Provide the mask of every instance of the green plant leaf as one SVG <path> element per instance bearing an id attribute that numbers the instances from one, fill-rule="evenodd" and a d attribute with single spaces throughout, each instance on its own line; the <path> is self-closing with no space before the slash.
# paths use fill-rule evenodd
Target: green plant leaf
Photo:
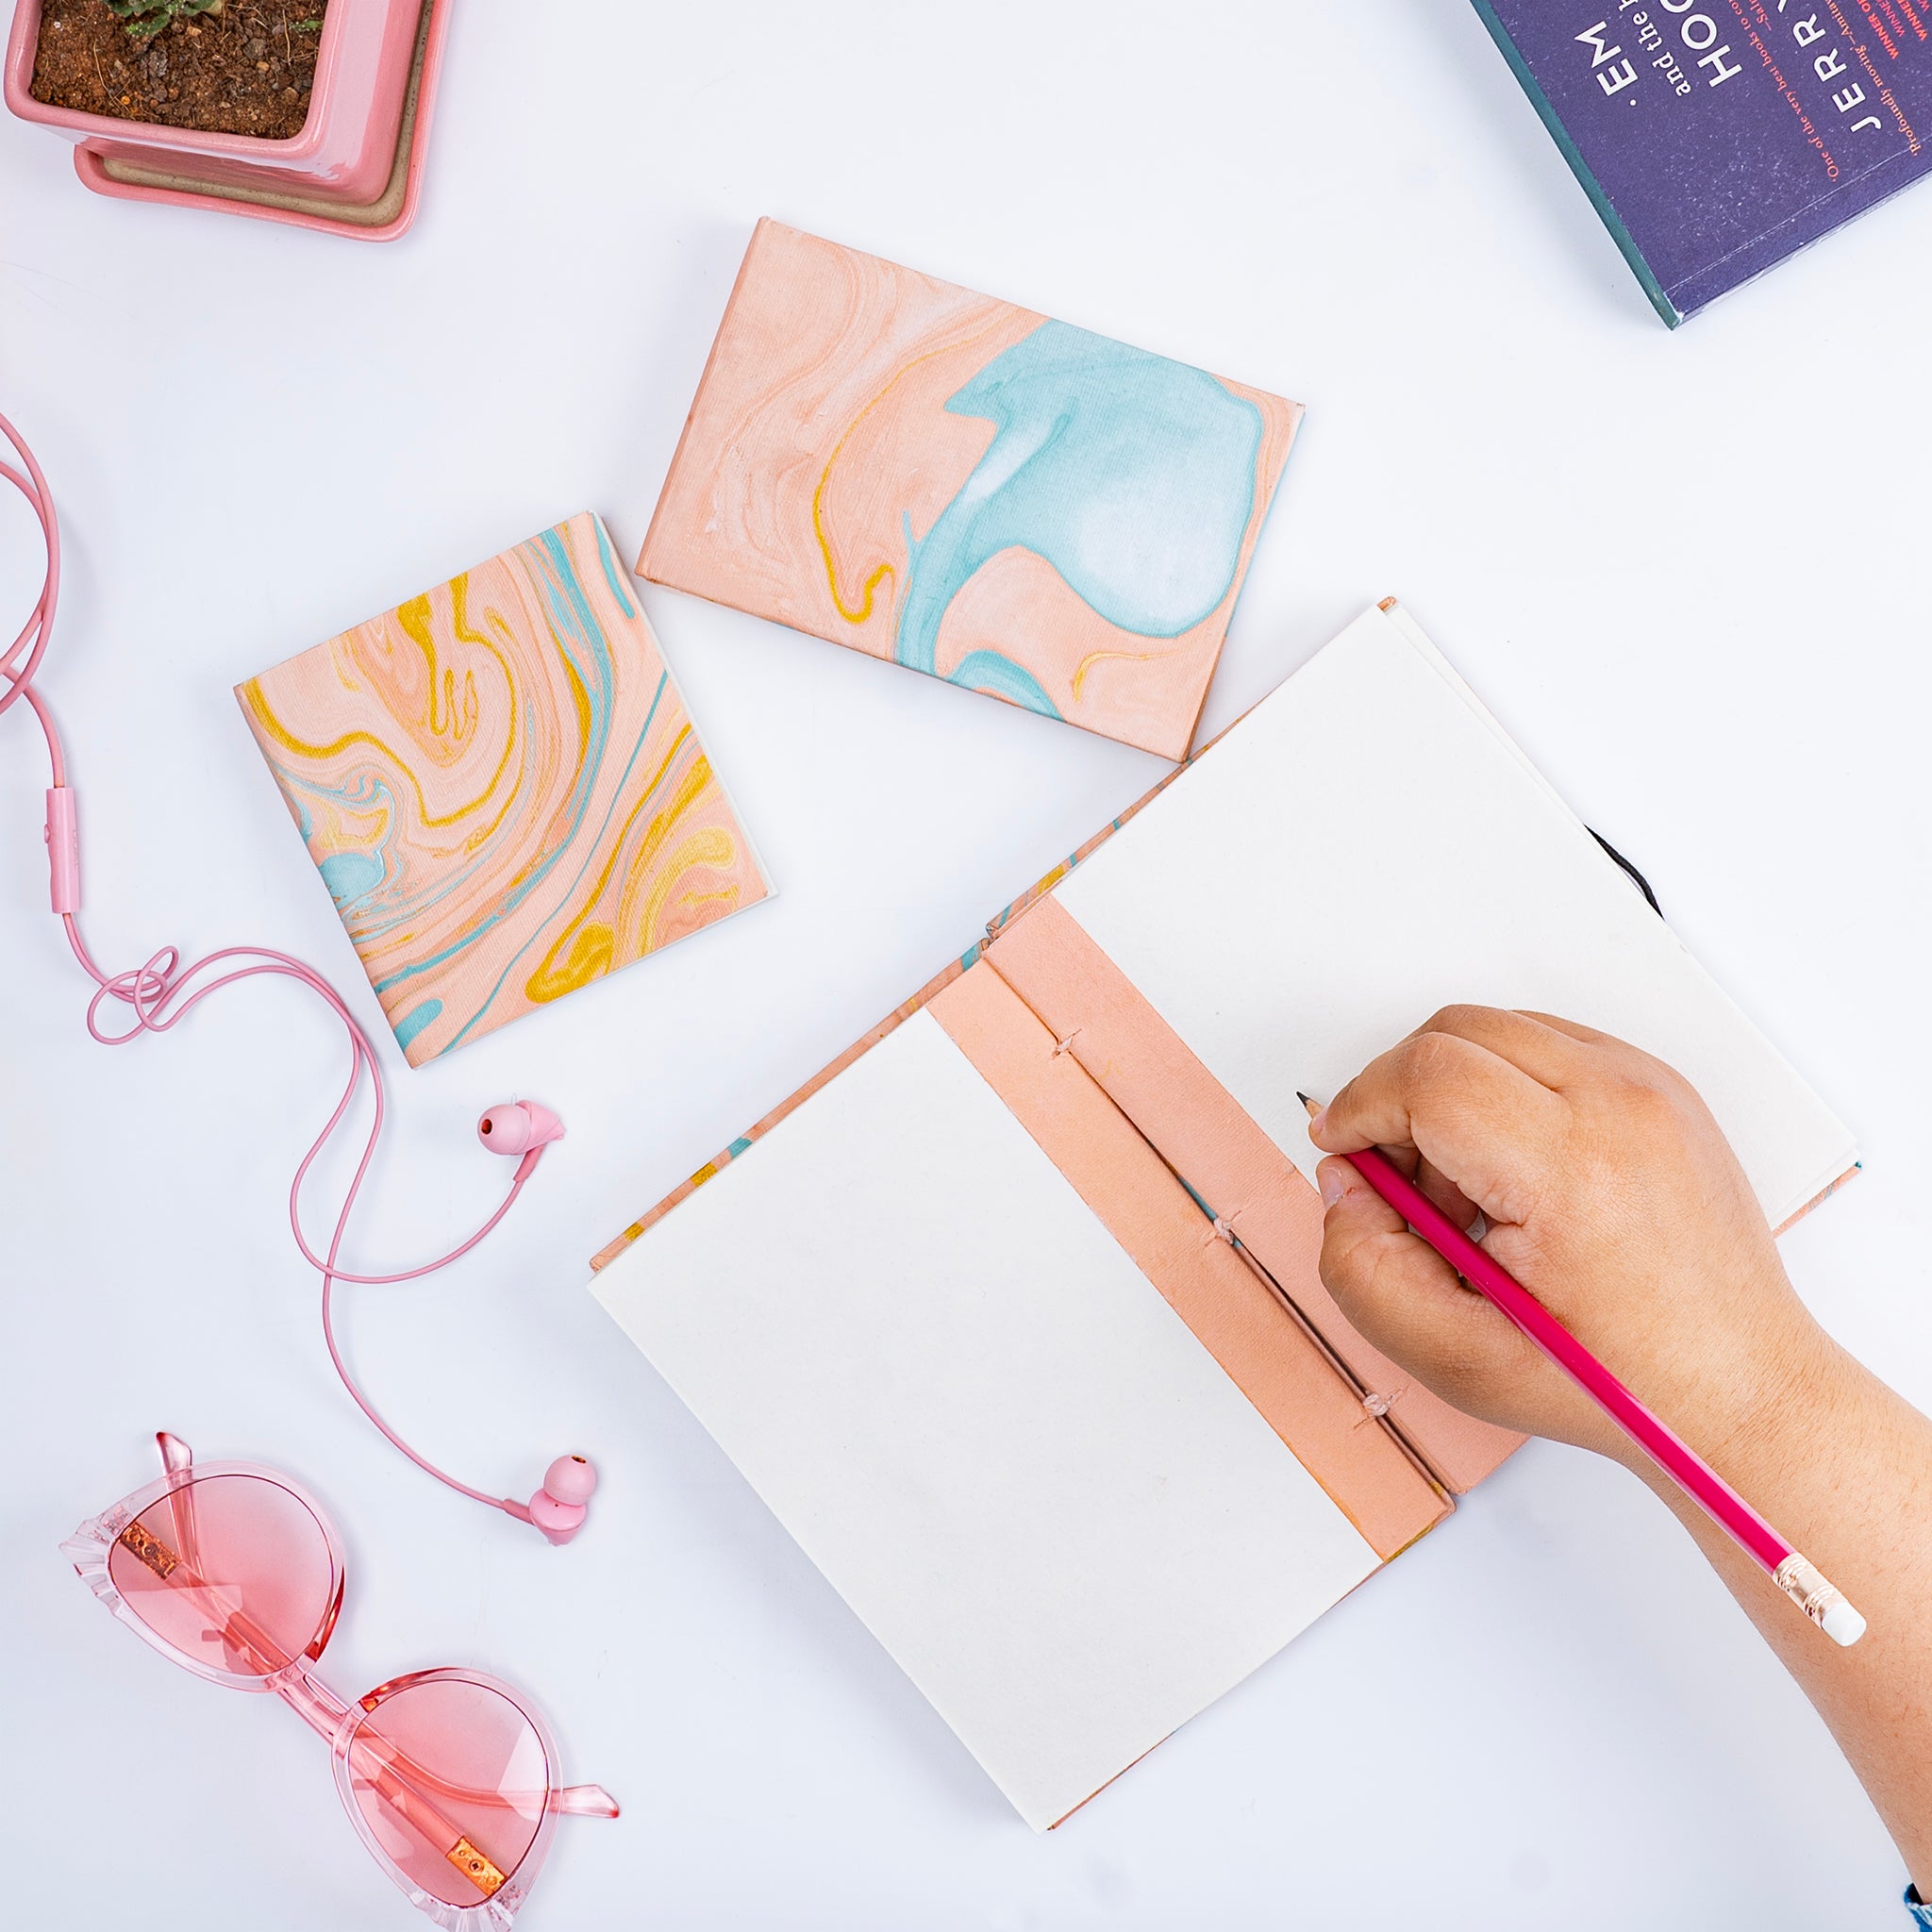
<path id="1" fill-rule="evenodd" d="M 131 38 L 140 40 L 151 38 L 176 18 L 193 14 L 219 14 L 223 9 L 224 0 L 105 0 L 111 13 L 129 24 L 125 29 Z"/>

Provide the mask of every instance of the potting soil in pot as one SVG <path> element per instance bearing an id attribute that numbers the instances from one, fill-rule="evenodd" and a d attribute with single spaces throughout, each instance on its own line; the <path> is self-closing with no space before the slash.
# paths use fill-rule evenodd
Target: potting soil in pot
<path id="1" fill-rule="evenodd" d="M 42 103 L 134 121 L 272 139 L 289 139 L 300 133 L 308 113 L 325 0 L 226 0 L 220 12 L 177 15 L 152 37 L 132 35 L 103 0 L 43 0 L 31 94 Z"/>

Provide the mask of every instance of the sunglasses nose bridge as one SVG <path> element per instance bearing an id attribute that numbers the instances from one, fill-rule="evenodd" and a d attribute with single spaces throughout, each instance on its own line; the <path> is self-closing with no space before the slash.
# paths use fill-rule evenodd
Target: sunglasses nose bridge
<path id="1" fill-rule="evenodd" d="M 275 1679 L 275 1691 L 322 1738 L 333 1742 L 349 1712 L 349 1707 L 336 1692 L 298 1666 Z"/>

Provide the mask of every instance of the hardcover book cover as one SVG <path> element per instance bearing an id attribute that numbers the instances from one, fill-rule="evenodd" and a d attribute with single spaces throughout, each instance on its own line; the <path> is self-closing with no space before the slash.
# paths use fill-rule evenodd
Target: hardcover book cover
<path id="1" fill-rule="evenodd" d="M 1661 316 L 1671 326 L 1917 179 L 1928 169 L 1924 137 L 1932 127 L 1932 8 L 1924 0 L 1474 0 L 1479 12 Z"/>
<path id="2" fill-rule="evenodd" d="M 710 762 L 601 521 L 585 512 L 238 686 L 235 693 L 410 1065 L 420 1064 L 770 895 L 758 858 Z"/>
<path id="3" fill-rule="evenodd" d="M 639 575 L 1177 759 L 1184 757 L 1301 414 L 1301 406 L 765 220 L 755 230 L 638 563 Z"/>

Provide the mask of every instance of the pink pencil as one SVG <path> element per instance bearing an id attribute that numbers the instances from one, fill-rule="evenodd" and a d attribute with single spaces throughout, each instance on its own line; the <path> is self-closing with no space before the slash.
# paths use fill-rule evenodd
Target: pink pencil
<path id="1" fill-rule="evenodd" d="M 1547 1309 L 1380 1154 L 1372 1149 L 1343 1156 L 1383 1200 L 1405 1217 L 1411 1228 L 1569 1376 L 1770 1574 L 1775 1585 L 1838 1644 L 1849 1647 L 1865 1632 L 1866 1621 L 1834 1586 L 1550 1314 Z M 1316 1106 L 1305 1095 L 1298 1095 L 1312 1114 Z"/>

